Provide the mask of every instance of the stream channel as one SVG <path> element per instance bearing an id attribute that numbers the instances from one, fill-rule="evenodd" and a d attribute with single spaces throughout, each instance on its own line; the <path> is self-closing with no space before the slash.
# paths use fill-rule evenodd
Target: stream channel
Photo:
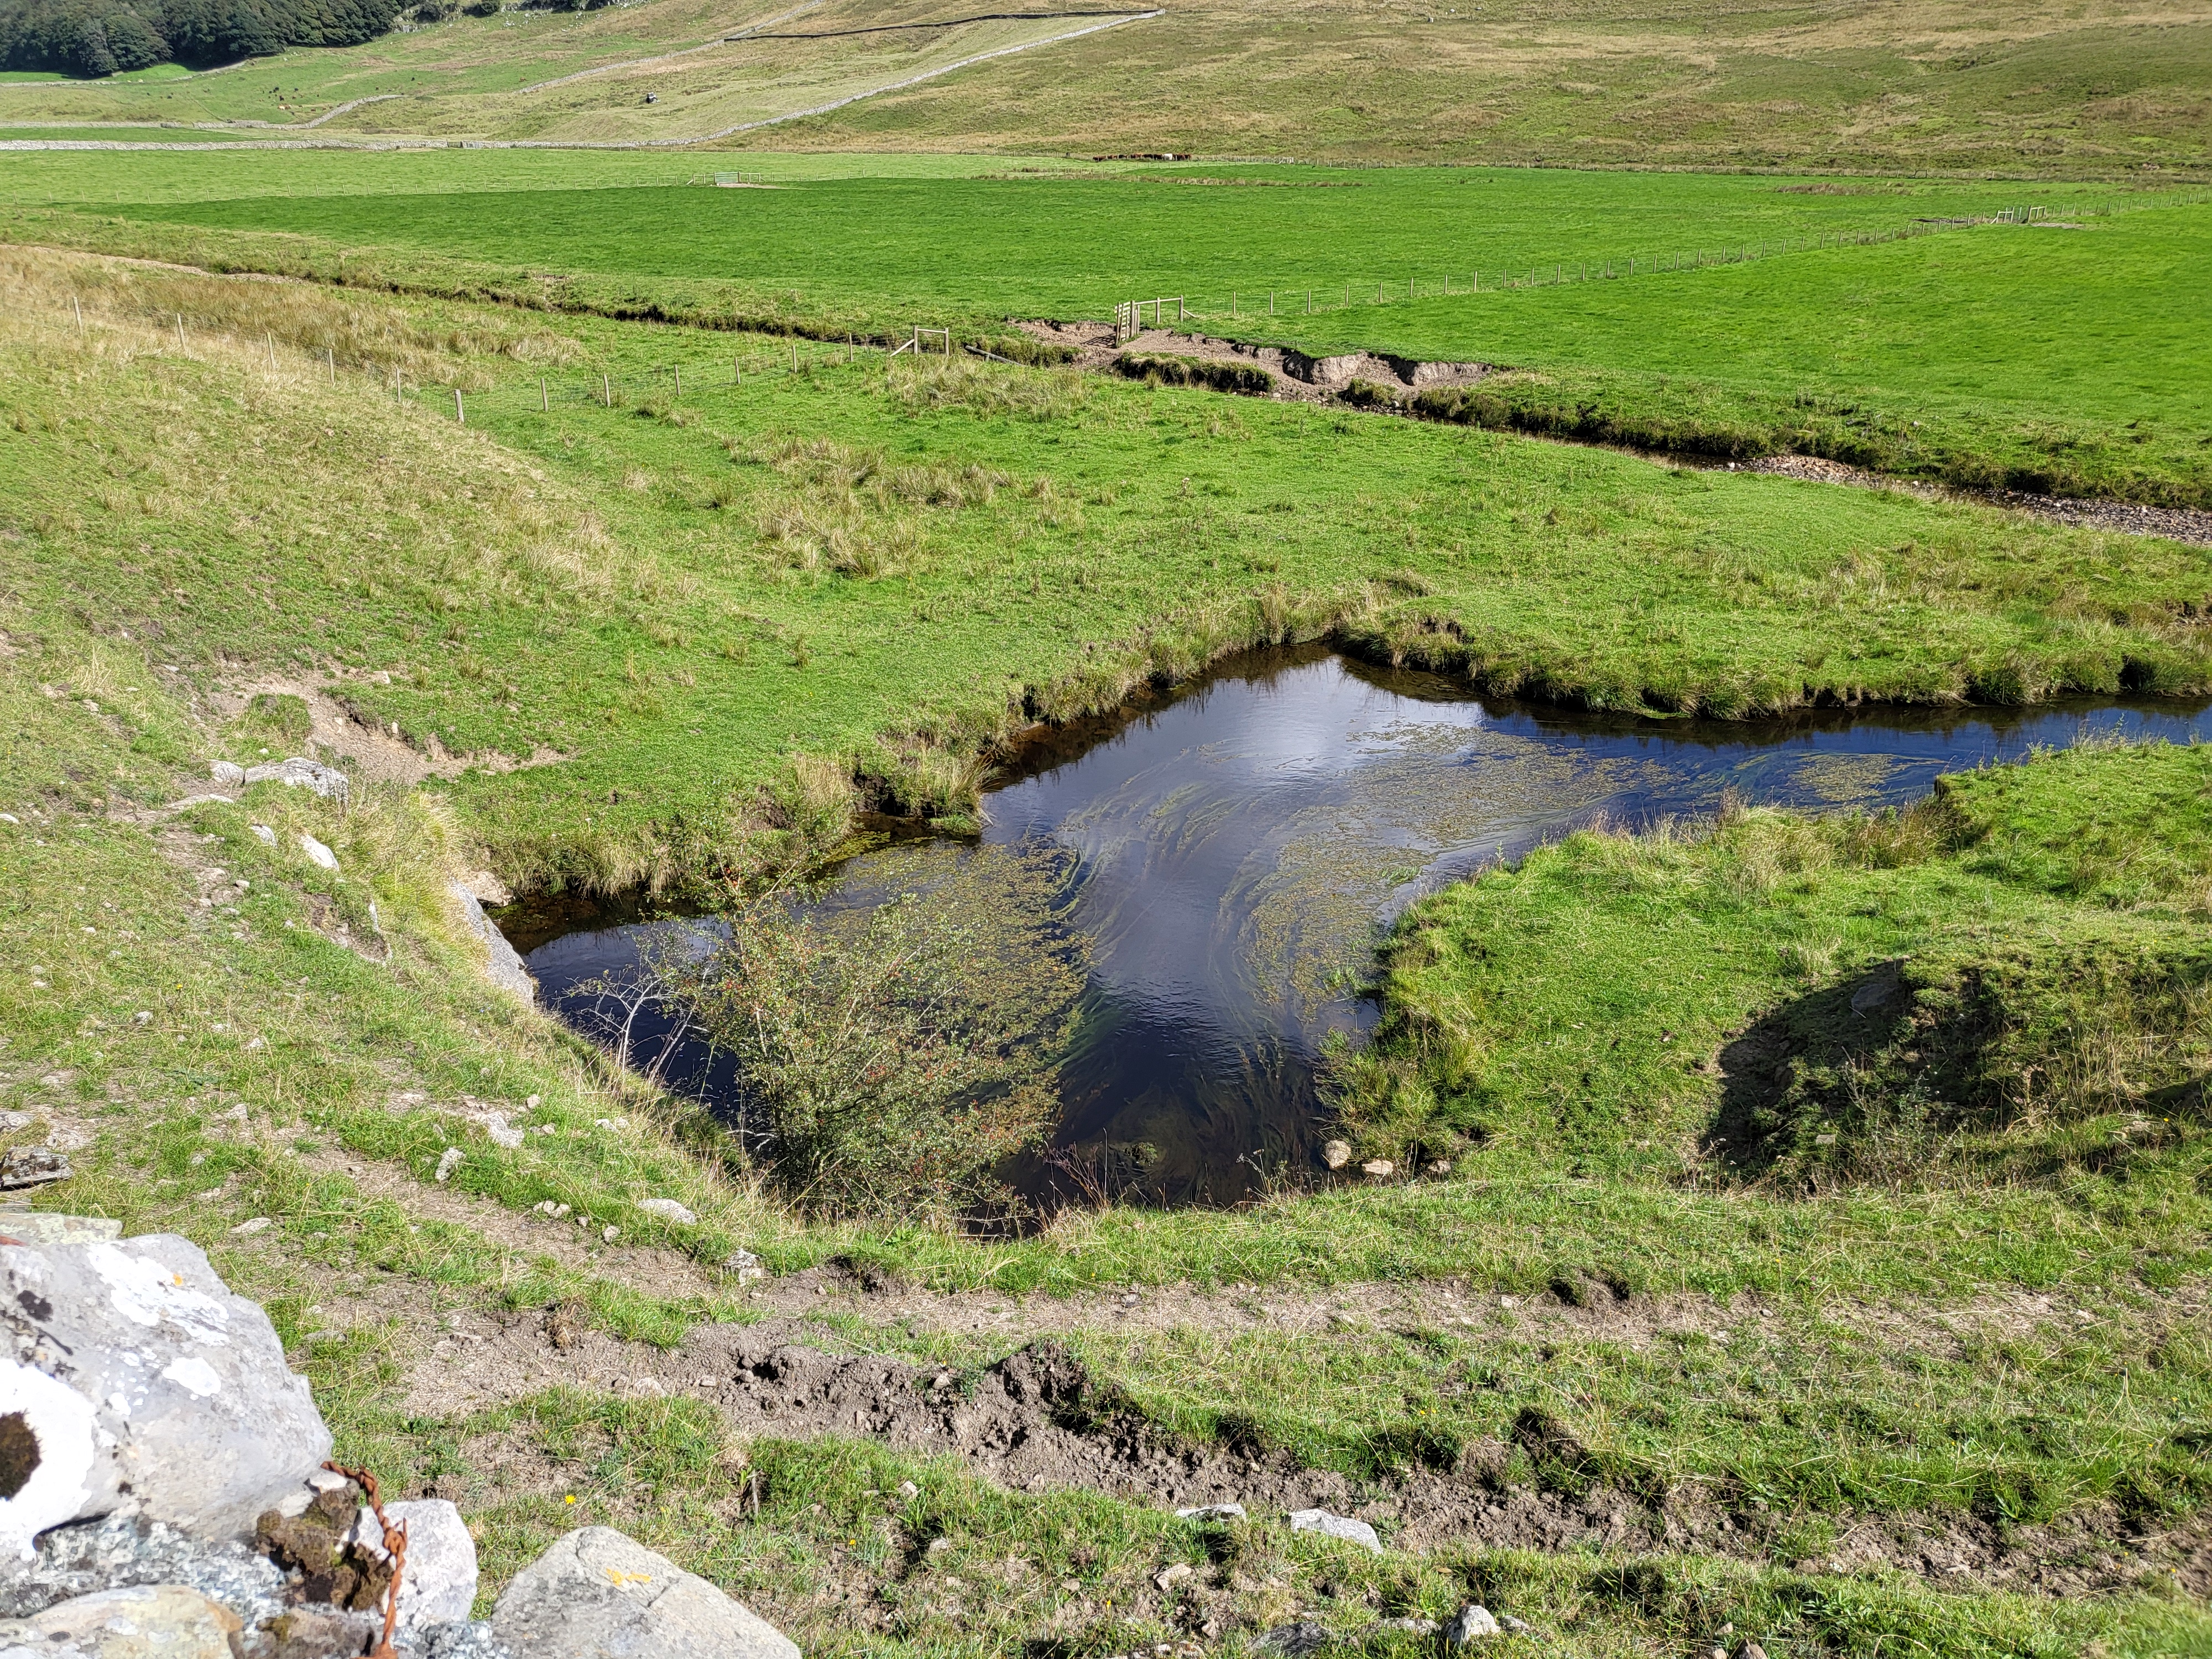
<path id="1" fill-rule="evenodd" d="M 1055 731 L 1004 769 L 984 795 L 985 843 L 1054 845 L 1076 857 L 1071 921 L 1093 942 L 1081 1042 L 1064 1071 L 1060 1164 L 1012 1172 L 1017 1186 L 1046 1206 L 1072 1195 L 1070 1164 L 1123 1196 L 1176 1204 L 1235 1204 L 1283 1175 L 1303 1182 L 1316 1170 L 1323 1124 L 1315 1071 L 1326 1034 L 1367 1030 L 1377 1014 L 1357 985 L 1390 920 L 1414 897 L 1600 818 L 1627 825 L 1715 812 L 1728 789 L 1748 803 L 1826 811 L 1905 805 L 1926 793 L 1935 776 L 2096 737 L 2212 738 L 2212 705 L 2100 702 L 2004 708 L 1832 710 L 1755 723 L 1595 715 L 1481 697 L 1442 676 L 1375 667 L 1316 647 L 1252 653 L 1115 714 Z M 574 897 L 521 902 L 498 915 L 553 1011 L 588 1030 L 594 983 L 621 982 L 656 934 L 684 927 L 711 941 L 716 923 Z M 631 1060 L 724 1114 L 737 1100 L 728 1061 L 692 1042 L 663 1054 L 670 1025 L 648 1008 L 631 1029 Z M 846 862 L 823 902 L 850 907 L 880 896 L 890 858 L 911 882 L 911 843 Z M 922 857 L 958 860 L 970 843 L 924 842 Z"/>

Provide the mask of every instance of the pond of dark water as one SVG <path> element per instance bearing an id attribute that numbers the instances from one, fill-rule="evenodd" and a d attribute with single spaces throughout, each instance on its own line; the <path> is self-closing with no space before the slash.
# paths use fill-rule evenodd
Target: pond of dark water
<path id="1" fill-rule="evenodd" d="M 1315 1165 L 1322 1126 L 1315 1066 L 1328 1032 L 1364 1030 L 1376 1016 L 1357 987 L 1390 919 L 1415 896 L 1601 817 L 1628 824 L 1715 812 L 1728 790 L 1748 802 L 1819 810 L 1902 805 L 1923 795 L 1936 775 L 2100 735 L 2186 741 L 2212 735 L 2212 706 L 2102 703 L 2003 709 L 1838 711 L 1758 723 L 1641 720 L 1486 700 L 1438 676 L 1376 668 L 1312 648 L 1254 653 L 1119 715 L 1064 730 L 1027 754 L 985 795 L 986 843 L 1055 845 L 1075 856 L 1072 920 L 1093 942 L 1083 1041 L 1066 1067 L 1056 1161 L 1016 1171 L 1017 1184 L 1043 1202 L 1092 1184 L 1168 1203 L 1234 1203 L 1284 1172 L 1302 1179 Z M 680 928 L 710 944 L 714 921 L 650 916 L 620 905 L 556 902 L 514 907 L 499 918 L 538 980 L 544 1002 L 605 1042 L 628 1012 L 598 988 L 623 981 L 649 941 Z M 630 1060 L 722 1110 L 737 1098 L 726 1061 L 672 1035 L 659 1011 L 647 1007 L 628 1022 Z M 883 889 L 878 860 L 917 857 L 911 848 L 854 858 L 838 874 L 828 902 L 860 905 Z M 947 840 L 919 855 L 957 860 L 964 848 Z"/>

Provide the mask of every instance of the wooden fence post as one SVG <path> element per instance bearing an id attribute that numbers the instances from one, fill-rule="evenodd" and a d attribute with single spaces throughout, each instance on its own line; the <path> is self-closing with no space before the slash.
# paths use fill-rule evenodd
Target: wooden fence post
<path id="1" fill-rule="evenodd" d="M 461 391 L 457 386 L 453 392 L 456 409 L 457 423 L 465 424 L 465 412 Z"/>
<path id="2" fill-rule="evenodd" d="M 611 409 L 611 379 L 607 373 L 603 372 L 603 399 L 607 408 Z"/>

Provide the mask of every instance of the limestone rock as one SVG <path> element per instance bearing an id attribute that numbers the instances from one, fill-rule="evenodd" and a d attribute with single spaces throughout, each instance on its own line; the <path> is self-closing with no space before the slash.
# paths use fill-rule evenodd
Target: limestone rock
<path id="1" fill-rule="evenodd" d="M 1323 1161 L 1330 1170 L 1340 1170 L 1350 1162 L 1352 1150 L 1349 1143 L 1341 1139 L 1332 1139 L 1325 1144 L 1322 1152 Z"/>
<path id="2" fill-rule="evenodd" d="M 1254 1645 L 1257 1651 L 1295 1656 L 1318 1653 L 1329 1645 L 1332 1638 L 1327 1628 L 1316 1621 L 1308 1620 L 1271 1629 L 1257 1639 Z"/>
<path id="3" fill-rule="evenodd" d="M 388 1501 L 383 1507 L 390 1522 L 405 1526 L 407 1540 L 397 1628 L 401 1635 L 411 1635 L 434 1626 L 467 1620 L 477 1594 L 478 1571 L 475 1545 L 455 1504 L 441 1499 Z M 361 1509 L 350 1540 L 357 1551 L 389 1567 L 373 1510 Z"/>
<path id="4" fill-rule="evenodd" d="M 1463 1645 L 1476 1639 L 1501 1634 L 1500 1626 L 1493 1615 L 1481 1605 L 1470 1603 L 1461 1610 L 1445 1628 L 1443 1639 L 1447 1646 Z"/>
<path id="5" fill-rule="evenodd" d="M 1312 1532 L 1331 1538 L 1357 1543 L 1376 1553 L 1382 1553 L 1382 1546 L 1372 1526 L 1366 1522 L 1316 1509 L 1291 1511 L 1287 1518 L 1292 1532 Z"/>
<path id="6" fill-rule="evenodd" d="M 0 1189 L 20 1189 L 70 1178 L 71 1168 L 66 1158 L 52 1148 L 42 1146 L 18 1146 L 9 1149 L 0 1159 Z"/>
<path id="7" fill-rule="evenodd" d="M 58 1603 L 28 1620 L 0 1623 L 0 1656 L 35 1654 L 41 1659 L 234 1659 L 230 1638 L 243 1628 L 238 1615 L 184 1586 L 161 1585 L 113 1589 Z"/>
<path id="8" fill-rule="evenodd" d="M 460 882 L 452 883 L 451 890 L 471 930 L 485 943 L 489 954 L 486 973 L 494 984 L 527 1002 L 536 1000 L 537 985 L 520 956 L 487 915 L 478 897 Z"/>
<path id="9" fill-rule="evenodd" d="M 339 863 L 332 849 L 314 836 L 303 832 L 297 836 L 300 846 L 310 860 L 319 867 L 333 872 L 339 871 Z"/>
<path id="10" fill-rule="evenodd" d="M 499 1601 L 492 1620 L 494 1638 L 518 1659 L 800 1659 L 797 1645 L 713 1585 L 612 1528 L 592 1527 L 568 1534 L 516 1577 Z"/>
<path id="11" fill-rule="evenodd" d="M 1179 1518 L 1206 1522 L 1233 1520 L 1242 1522 L 1248 1518 L 1244 1505 L 1237 1502 L 1225 1502 L 1207 1505 L 1178 1509 L 1176 1513 Z"/>
<path id="12" fill-rule="evenodd" d="M 238 782 L 247 787 L 264 781 L 278 781 L 289 787 L 308 788 L 319 796 L 343 802 L 349 798 L 349 782 L 346 774 L 308 758 L 294 757 L 279 763 L 257 765 L 245 769 Z"/>
<path id="13" fill-rule="evenodd" d="M 526 1130 L 509 1125 L 506 1113 L 499 1110 L 488 1110 L 476 1115 L 476 1120 L 483 1125 L 488 1136 L 498 1146 L 510 1150 L 520 1149 L 526 1142 Z"/>
<path id="14" fill-rule="evenodd" d="M 696 1224 L 698 1218 L 695 1212 L 678 1200 L 665 1198 L 653 1198 L 636 1201 L 635 1207 L 644 1212 L 676 1224 L 688 1226 Z"/>
<path id="15" fill-rule="evenodd" d="M 1395 1173 L 1395 1164 L 1391 1159 L 1378 1158 L 1364 1162 L 1360 1167 L 1364 1174 L 1374 1178 L 1387 1178 Z"/>
<path id="16" fill-rule="evenodd" d="M 303 1379 L 289 1372 L 270 1319 L 257 1304 L 231 1294 L 197 1247 L 179 1236 L 153 1235 L 118 1243 L 0 1247 L 0 1553 L 28 1559 L 36 1534 L 65 1521 L 124 1510 L 205 1537 L 240 1536 L 274 1498 L 295 1486 L 328 1455 L 331 1442 Z"/>
<path id="17" fill-rule="evenodd" d="M 282 1611 L 285 1581 L 279 1567 L 241 1542 L 194 1538 L 162 1523 L 112 1515 L 52 1528 L 39 1537 L 31 1560 L 0 1559 L 0 1618 L 25 1620 L 58 1602 L 110 1589 L 149 1585 L 185 1586 L 228 1607 L 254 1626 Z"/>
<path id="18" fill-rule="evenodd" d="M 210 778 L 218 785 L 234 788 L 243 785 L 246 779 L 246 769 L 234 763 L 217 759 L 210 763 Z"/>
<path id="19" fill-rule="evenodd" d="M 121 1237 L 122 1226 L 120 1220 L 51 1212 L 0 1211 L 0 1236 L 27 1244 L 73 1244 L 115 1240 Z"/>

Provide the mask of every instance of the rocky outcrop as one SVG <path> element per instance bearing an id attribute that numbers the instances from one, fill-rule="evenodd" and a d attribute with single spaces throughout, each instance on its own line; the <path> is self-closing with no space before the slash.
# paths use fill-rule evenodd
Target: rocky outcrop
<path id="1" fill-rule="evenodd" d="M 236 789 L 248 787 L 264 781 L 276 781 L 290 787 L 307 787 L 319 797 L 346 802 L 349 793 L 349 780 L 344 773 L 307 757 L 295 757 L 276 763 L 245 767 L 221 760 L 212 763 L 210 769 L 214 782 Z"/>
<path id="2" fill-rule="evenodd" d="M 536 1000 L 537 986 L 522 958 L 486 914 L 480 901 L 467 885 L 456 880 L 450 888 L 471 928 L 484 944 L 488 951 L 487 975 L 494 984 L 529 1003 Z"/>
<path id="3" fill-rule="evenodd" d="M 37 1534 L 62 1522 L 121 1510 L 209 1538 L 242 1535 L 276 1496 L 294 1489 L 329 1455 L 331 1442 L 303 1379 L 290 1372 L 273 1328 L 259 1305 L 228 1292 L 198 1248 L 179 1236 L 155 1235 L 123 1242 L 0 1246 L 0 1553 L 27 1559 Z"/>

